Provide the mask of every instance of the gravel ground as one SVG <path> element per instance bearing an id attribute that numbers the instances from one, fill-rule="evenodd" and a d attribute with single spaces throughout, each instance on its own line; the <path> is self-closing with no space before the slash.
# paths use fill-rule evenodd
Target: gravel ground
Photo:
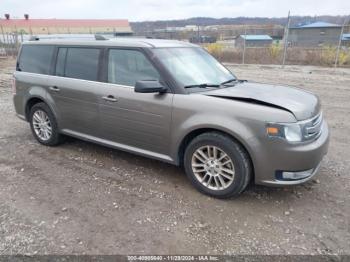
<path id="1" fill-rule="evenodd" d="M 192 188 L 181 169 L 167 164 L 73 139 L 58 147 L 52 148 L 39 145 L 32 136 L 28 124 L 15 117 L 10 86 L 10 79 L 14 64 L 13 60 L 0 60 L 0 254 L 192 254 L 350 254 L 350 198 L 350 160 L 350 70 L 289 66 L 284 69 L 274 66 L 234 65 L 229 66 L 239 78 L 271 83 L 279 83 L 295 85 L 314 92 L 322 98 L 325 115 L 331 128 L 332 138 L 329 151 L 317 176 L 311 181 L 303 185 L 289 188 L 272 188 L 252 186 L 237 199 L 219 200 L 202 195 Z"/>

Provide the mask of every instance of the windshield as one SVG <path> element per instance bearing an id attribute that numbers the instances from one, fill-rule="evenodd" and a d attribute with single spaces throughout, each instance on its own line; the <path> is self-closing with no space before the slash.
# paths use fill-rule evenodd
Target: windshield
<path id="1" fill-rule="evenodd" d="M 211 86 L 215 85 L 219 86 L 223 83 L 235 79 L 234 75 L 207 52 L 201 48 L 160 48 L 158 49 L 154 49 L 154 52 L 157 57 L 167 69 L 174 77 L 177 82 L 185 87 L 188 86 L 194 86 L 201 85 L 202 87 L 206 84 Z"/>

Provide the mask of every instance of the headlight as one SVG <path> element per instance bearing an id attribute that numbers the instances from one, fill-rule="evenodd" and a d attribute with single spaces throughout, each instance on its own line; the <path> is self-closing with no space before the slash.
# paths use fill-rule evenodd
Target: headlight
<path id="1" fill-rule="evenodd" d="M 268 136 L 273 137 L 280 137 L 285 139 L 290 142 L 298 142 L 302 141 L 302 133 L 300 125 L 295 123 L 296 124 L 278 124 L 272 123 L 267 125 L 267 132 Z"/>
<path id="2" fill-rule="evenodd" d="M 297 124 L 294 124 L 290 125 L 285 125 L 284 127 L 284 131 L 285 137 L 288 141 L 295 142 L 300 142 L 302 139 L 302 135 L 300 126 Z"/>

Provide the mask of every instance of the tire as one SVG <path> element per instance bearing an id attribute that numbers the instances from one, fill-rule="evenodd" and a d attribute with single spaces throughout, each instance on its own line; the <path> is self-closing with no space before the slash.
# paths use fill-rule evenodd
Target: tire
<path id="1" fill-rule="evenodd" d="M 249 155 L 244 148 L 240 144 L 230 137 L 224 134 L 217 132 L 209 132 L 200 135 L 193 139 L 188 145 L 185 151 L 184 158 L 184 165 L 185 171 L 189 179 L 194 186 L 198 190 L 203 193 L 218 198 L 228 198 L 238 196 L 247 186 L 252 176 L 252 166 Z"/>
<path id="2" fill-rule="evenodd" d="M 48 146 L 56 146 L 62 142 L 62 135 L 59 134 L 56 119 L 50 108 L 46 104 L 41 102 L 36 104 L 30 109 L 29 120 L 30 125 L 31 129 L 33 135 L 39 143 Z M 39 123 L 41 119 L 45 119 L 46 125 L 42 126 L 43 130 L 52 130 L 45 132 L 38 131 L 39 127 Z"/>

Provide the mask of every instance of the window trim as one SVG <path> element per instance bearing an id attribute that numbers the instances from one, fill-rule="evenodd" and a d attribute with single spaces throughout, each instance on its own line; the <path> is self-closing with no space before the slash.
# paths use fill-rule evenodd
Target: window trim
<path id="1" fill-rule="evenodd" d="M 65 75 L 65 69 L 66 61 L 67 57 L 68 49 L 67 47 L 59 47 L 59 46 L 55 48 L 58 49 L 54 51 L 56 51 L 54 64 L 53 65 L 53 72 L 52 72 L 54 76 L 60 77 L 64 77 L 66 76 L 61 76 L 57 75 L 57 64 L 59 52 L 59 49 L 65 49 L 63 48 L 67 49 L 66 52 L 64 62 L 64 66 L 63 71 Z"/>

